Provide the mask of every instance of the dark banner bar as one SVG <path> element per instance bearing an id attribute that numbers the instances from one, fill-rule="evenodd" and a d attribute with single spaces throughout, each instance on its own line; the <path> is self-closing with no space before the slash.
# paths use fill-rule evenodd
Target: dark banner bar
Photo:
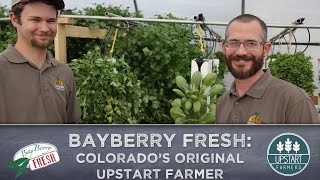
<path id="1" fill-rule="evenodd" d="M 0 155 L 0 179 L 31 179 L 35 180 L 78 179 L 92 180 L 99 179 L 157 179 L 161 180 L 170 179 L 212 179 L 245 180 L 252 179 L 267 180 L 294 179 L 298 180 L 305 179 L 318 179 L 320 170 L 320 126 L 282 126 L 268 125 L 264 126 L 248 125 L 236 125 L 232 126 L 220 125 L 69 125 L 2 125 L 0 129 Z"/>

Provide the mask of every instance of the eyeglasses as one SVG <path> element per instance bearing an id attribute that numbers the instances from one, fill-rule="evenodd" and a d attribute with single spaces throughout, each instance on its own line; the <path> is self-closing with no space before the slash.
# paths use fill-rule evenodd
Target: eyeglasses
<path id="1" fill-rule="evenodd" d="M 237 40 L 229 40 L 225 42 L 225 47 L 229 49 L 234 50 L 239 48 L 242 43 L 246 49 L 247 50 L 255 50 L 259 48 L 264 42 L 255 41 L 253 40 L 249 40 L 242 42 L 241 42 Z"/>

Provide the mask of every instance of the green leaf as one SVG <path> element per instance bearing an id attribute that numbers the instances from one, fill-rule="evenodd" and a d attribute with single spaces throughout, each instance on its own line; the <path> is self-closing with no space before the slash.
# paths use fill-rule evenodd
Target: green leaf
<path id="1" fill-rule="evenodd" d="M 29 161 L 31 159 L 29 159 L 24 162 L 23 163 L 18 170 L 16 174 L 15 178 L 17 178 L 23 174 L 26 169 L 27 165 L 28 167 Z"/>
<path id="2" fill-rule="evenodd" d="M 15 168 L 19 166 L 25 162 L 30 160 L 27 158 L 18 158 L 20 159 L 16 159 L 16 160 L 11 162 L 8 166 L 8 168 Z"/>
<path id="3" fill-rule="evenodd" d="M 143 48 L 143 52 L 146 56 L 147 55 L 150 53 L 150 49 L 149 51 L 148 47 L 144 47 L 146 48 Z"/>

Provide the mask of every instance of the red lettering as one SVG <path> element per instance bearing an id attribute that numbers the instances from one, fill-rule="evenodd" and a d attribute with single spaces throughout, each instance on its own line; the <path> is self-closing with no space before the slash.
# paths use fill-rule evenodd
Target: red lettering
<path id="1" fill-rule="evenodd" d="M 44 165 L 45 167 L 46 163 L 43 155 L 41 158 L 41 159 L 43 163 L 43 167 Z"/>
<path id="2" fill-rule="evenodd" d="M 50 154 L 50 155 L 52 162 L 56 162 L 56 159 L 53 153 Z"/>
<path id="3" fill-rule="evenodd" d="M 37 158 L 37 163 L 40 168 L 42 165 L 41 159 L 39 158 Z"/>
<path id="4" fill-rule="evenodd" d="M 34 165 L 35 168 L 37 168 L 35 161 L 35 159 L 32 160 L 32 161 Z"/>
<path id="5" fill-rule="evenodd" d="M 51 152 L 51 153 L 36 157 L 37 158 L 31 159 L 32 164 L 30 164 L 31 171 L 32 170 L 33 170 L 41 168 L 52 164 L 57 162 L 58 160 L 59 162 L 59 158 L 58 154 L 55 153 L 57 152 Z"/>
<path id="6" fill-rule="evenodd" d="M 50 155 L 47 155 L 45 156 L 48 164 L 52 163 L 51 162 Z"/>

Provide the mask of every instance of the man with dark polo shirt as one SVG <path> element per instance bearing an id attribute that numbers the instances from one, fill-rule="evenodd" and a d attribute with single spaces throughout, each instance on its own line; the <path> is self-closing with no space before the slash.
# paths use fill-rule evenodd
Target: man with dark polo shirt
<path id="1" fill-rule="evenodd" d="M 227 27 L 225 35 L 225 40 L 222 45 L 222 49 L 225 56 L 228 69 L 235 78 L 230 90 L 228 91 L 219 98 L 217 104 L 216 123 L 225 124 L 231 123 L 236 124 L 307 124 L 320 122 L 318 114 L 313 103 L 306 92 L 300 88 L 292 84 L 274 77 L 270 74 L 269 70 L 262 70 L 264 58 L 267 56 L 271 48 L 271 43 L 267 41 L 267 28 L 265 23 L 257 17 L 249 14 L 245 14 L 237 17 L 230 21 Z"/>
<path id="2" fill-rule="evenodd" d="M 75 83 L 72 71 L 68 66 L 53 59 L 47 51 L 55 36 L 57 31 L 57 19 L 58 11 L 65 7 L 63 0 L 13 0 L 10 15 L 11 21 L 17 32 L 17 41 L 14 46 L 10 45 L 0 56 L 0 102 L 0 123 L 4 123 L 27 124 L 32 123 L 43 124 L 52 123 L 56 124 L 67 123 L 80 123 L 80 110 L 79 105 L 76 99 Z"/>

